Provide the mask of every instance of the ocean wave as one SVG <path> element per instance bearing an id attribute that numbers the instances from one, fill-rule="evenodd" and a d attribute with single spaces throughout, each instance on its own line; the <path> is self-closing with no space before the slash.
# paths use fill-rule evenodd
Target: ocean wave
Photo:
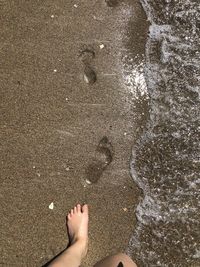
<path id="1" fill-rule="evenodd" d="M 200 266 L 200 225 L 199 221 L 200 207 L 200 185 L 199 181 L 200 167 L 200 76 L 199 70 L 200 66 L 200 6 L 199 1 L 194 1 L 181 0 L 177 1 L 167 0 L 141 0 L 143 7 L 151 24 L 149 30 L 149 35 L 146 46 L 146 60 L 145 77 L 150 99 L 150 113 L 145 132 L 133 149 L 131 168 L 133 179 L 143 191 L 143 198 L 136 208 L 137 225 L 126 252 L 138 260 L 139 266 Z"/>

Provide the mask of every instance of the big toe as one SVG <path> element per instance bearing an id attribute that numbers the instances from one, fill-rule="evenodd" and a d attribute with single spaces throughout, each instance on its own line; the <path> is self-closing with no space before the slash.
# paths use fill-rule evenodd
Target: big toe
<path id="1" fill-rule="evenodd" d="M 82 207 L 82 212 L 86 214 L 88 214 L 88 205 L 86 204 L 85 203 Z"/>

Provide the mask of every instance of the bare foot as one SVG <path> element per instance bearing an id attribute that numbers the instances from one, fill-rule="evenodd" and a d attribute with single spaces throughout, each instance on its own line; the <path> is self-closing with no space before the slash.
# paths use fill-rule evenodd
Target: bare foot
<path id="1" fill-rule="evenodd" d="M 87 253 L 88 241 L 88 205 L 83 205 L 82 208 L 80 204 L 79 204 L 72 209 L 71 208 L 71 212 L 68 213 L 67 218 L 67 225 L 70 244 L 71 245 L 76 243 L 76 247 L 77 247 L 81 255 L 81 259 L 85 257 Z"/>

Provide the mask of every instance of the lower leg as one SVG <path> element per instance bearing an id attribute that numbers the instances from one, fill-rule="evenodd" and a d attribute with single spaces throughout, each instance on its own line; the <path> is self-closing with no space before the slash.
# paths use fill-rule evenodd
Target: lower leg
<path id="1" fill-rule="evenodd" d="M 118 253 L 118 254 L 111 256 L 109 256 L 103 259 L 94 265 L 94 267 L 117 267 L 121 261 L 123 267 L 137 267 L 137 266 L 132 260 L 130 257 L 123 253 Z"/>
<path id="2" fill-rule="evenodd" d="M 79 245 L 80 244 L 76 243 L 72 245 L 67 249 L 60 254 L 49 266 L 52 267 L 76 267 L 80 266 L 81 262 L 81 258 L 82 258 L 79 252 Z"/>

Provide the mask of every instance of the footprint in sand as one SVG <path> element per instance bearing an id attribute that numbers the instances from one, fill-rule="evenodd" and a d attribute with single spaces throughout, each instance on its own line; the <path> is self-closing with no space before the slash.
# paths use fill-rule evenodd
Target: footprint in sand
<path id="1" fill-rule="evenodd" d="M 84 80 L 86 83 L 91 84 L 95 83 L 97 78 L 96 79 L 96 74 L 94 70 L 89 66 L 85 66 L 84 73 Z"/>
<path id="2" fill-rule="evenodd" d="M 107 6 L 112 7 L 116 7 L 118 4 L 118 0 L 105 0 L 105 1 L 107 5 Z"/>
<path id="3" fill-rule="evenodd" d="M 87 166 L 87 167 L 85 170 L 86 178 L 86 182 L 89 184 L 97 183 L 103 172 L 112 161 L 113 159 L 113 149 L 112 145 L 106 136 L 104 136 L 100 141 L 97 147 L 95 152 L 95 156 L 93 162 Z"/>
<path id="4" fill-rule="evenodd" d="M 91 66 L 91 64 L 92 62 L 95 57 L 95 52 L 91 49 L 89 48 L 85 48 L 87 49 L 82 50 L 79 56 L 79 58 L 82 62 L 83 64 L 83 78 L 86 83 L 91 85 L 95 83 L 97 79 L 97 77 L 95 72 Z"/>
<path id="5" fill-rule="evenodd" d="M 95 53 L 92 49 L 88 48 L 86 48 L 82 50 L 79 55 L 79 59 L 84 63 L 87 64 L 91 63 L 91 62 L 95 57 Z"/>

